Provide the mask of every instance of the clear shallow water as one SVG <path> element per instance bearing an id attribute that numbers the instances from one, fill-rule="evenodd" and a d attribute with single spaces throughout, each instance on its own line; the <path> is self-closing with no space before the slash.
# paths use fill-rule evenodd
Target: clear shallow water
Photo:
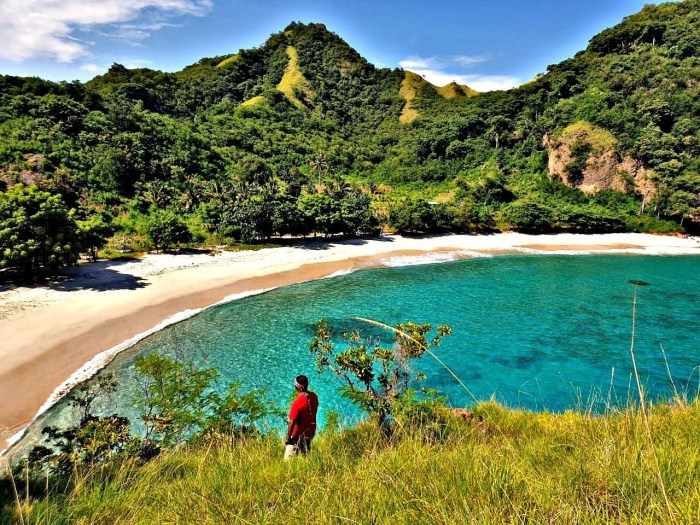
<path id="1" fill-rule="evenodd" d="M 337 394 L 338 383 L 331 376 L 317 376 L 308 347 L 315 321 L 324 317 L 338 333 L 356 328 L 391 342 L 391 334 L 353 319 L 357 315 L 393 325 L 407 320 L 450 325 L 454 334 L 435 351 L 480 400 L 493 397 L 506 405 L 536 410 L 603 409 L 608 398 L 619 405 L 635 394 L 629 350 L 634 286 L 628 280 L 639 279 L 651 284 L 638 289 L 636 355 L 641 377 L 650 396 L 658 399 L 672 396 L 670 381 L 659 345 L 663 344 L 677 389 L 696 394 L 700 361 L 700 256 L 576 255 L 520 255 L 470 259 L 431 265 L 374 269 L 283 288 L 209 309 L 150 337 L 123 353 L 109 367 L 120 380 L 115 403 L 104 409 L 134 416 L 130 400 L 137 394 L 132 367 L 136 354 L 156 350 L 170 352 L 175 346 L 206 366 L 217 367 L 224 381 L 241 381 L 244 389 L 263 388 L 282 406 L 286 405 L 295 375 L 308 374 L 323 406 L 339 411 L 351 419 L 357 416 Z M 427 385 L 446 393 L 453 407 L 473 404 L 469 396 L 440 365 L 426 355 L 416 367 L 428 373 Z M 61 402 L 32 426 L 36 430 L 67 417 L 65 405 Z"/>

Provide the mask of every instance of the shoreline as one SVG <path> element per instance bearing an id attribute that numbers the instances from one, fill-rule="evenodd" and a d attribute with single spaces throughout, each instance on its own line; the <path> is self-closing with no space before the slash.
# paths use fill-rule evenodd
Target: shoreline
<path id="1" fill-rule="evenodd" d="M 656 255 L 700 254 L 700 238 L 669 237 L 646 234 L 574 234 L 534 235 L 503 233 L 492 235 L 450 235 L 420 238 L 386 236 L 370 239 L 298 243 L 288 247 L 215 254 L 146 255 L 137 261 L 88 263 L 66 270 L 66 280 L 35 287 L 0 286 L 0 332 L 4 341 L 0 351 L 0 399 L 7 401 L 0 406 L 0 452 L 9 445 L 8 438 L 19 435 L 30 422 L 75 385 L 106 365 L 117 353 L 168 324 L 172 324 L 212 306 L 258 292 L 372 267 L 395 266 L 441 262 L 462 258 L 508 254 L 554 254 L 621 253 Z"/>

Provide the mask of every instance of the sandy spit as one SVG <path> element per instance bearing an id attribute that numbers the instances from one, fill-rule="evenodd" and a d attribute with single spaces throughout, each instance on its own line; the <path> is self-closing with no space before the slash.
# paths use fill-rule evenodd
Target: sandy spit
<path id="1" fill-rule="evenodd" d="M 700 239 L 636 234 L 577 235 L 567 234 L 533 236 L 513 233 L 482 236 L 457 235 L 416 238 L 384 236 L 375 239 L 300 243 L 291 246 L 243 252 L 222 252 L 215 254 L 149 254 L 131 262 L 103 262 L 84 264 L 68 269 L 60 280 L 42 286 L 20 287 L 0 284 L 0 448 L 5 448 L 6 440 L 28 424 L 51 395 L 74 373 L 95 356 L 154 327 L 182 311 L 204 308 L 237 294 L 311 280 L 364 267 L 401 265 L 450 260 L 461 257 L 507 253 L 560 253 L 603 252 L 653 254 L 700 254 Z"/>

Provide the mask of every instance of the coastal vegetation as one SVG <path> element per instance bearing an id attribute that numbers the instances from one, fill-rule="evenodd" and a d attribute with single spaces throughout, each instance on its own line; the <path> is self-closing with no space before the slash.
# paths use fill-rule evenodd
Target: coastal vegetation
<path id="1" fill-rule="evenodd" d="M 414 428 L 387 437 L 369 422 L 350 428 L 328 428 L 315 442 L 309 459 L 283 463 L 280 437 L 235 439 L 225 436 L 166 452 L 150 462 L 127 461 L 73 474 L 74 489 L 64 493 L 49 486 L 49 495 L 24 500 L 22 472 L 16 478 L 20 501 L 7 507 L 5 522 L 42 524 L 83 523 L 286 523 L 299 521 L 310 523 L 456 523 L 490 524 L 513 523 L 698 523 L 700 477 L 697 432 L 700 409 L 697 404 L 654 407 L 649 417 L 655 436 L 654 444 L 673 510 L 669 515 L 656 475 L 640 412 L 632 407 L 600 417 L 571 412 L 560 414 L 523 412 L 488 403 L 475 406 L 472 419 L 466 420 L 447 414 L 438 434 L 426 434 Z"/>
<path id="2" fill-rule="evenodd" d="M 637 405 L 614 409 L 603 415 L 572 411 L 559 414 L 512 410 L 492 402 L 478 404 L 470 411 L 455 413 L 442 407 L 429 418 L 402 417 L 389 435 L 369 420 L 347 429 L 330 423 L 315 440 L 310 457 L 286 463 L 282 460 L 282 440 L 277 434 L 246 435 L 226 431 L 164 452 L 149 461 L 121 457 L 106 463 L 93 462 L 70 471 L 68 487 L 42 475 L 26 475 L 24 462 L 16 468 L 14 478 L 3 479 L 3 508 L 0 523 L 66 524 L 71 523 L 286 523 L 293 521 L 320 523 L 521 523 L 697 523 L 700 500 L 700 477 L 697 430 L 700 413 L 698 402 L 680 399 L 648 408 L 648 423 L 653 430 L 653 443 L 648 441 L 644 419 Z M 665 482 L 669 505 L 658 482 L 657 471 Z"/>
<path id="3" fill-rule="evenodd" d="M 143 249 L 166 249 L 182 245 L 264 241 L 276 235 L 371 235 L 381 228 L 403 232 L 520 230 L 529 232 L 696 231 L 700 222 L 700 167 L 698 163 L 700 79 L 699 0 L 645 6 L 643 10 L 591 39 L 589 47 L 515 90 L 479 94 L 455 83 L 438 89 L 413 73 L 374 67 L 323 25 L 293 23 L 257 48 L 205 59 L 174 74 L 113 64 L 107 73 L 85 83 L 0 76 L 0 267 L 29 272 L 74 263 L 82 252 L 94 257 L 111 237 L 110 250 L 141 243 Z M 60 225 L 56 231 L 42 227 L 42 213 Z"/>

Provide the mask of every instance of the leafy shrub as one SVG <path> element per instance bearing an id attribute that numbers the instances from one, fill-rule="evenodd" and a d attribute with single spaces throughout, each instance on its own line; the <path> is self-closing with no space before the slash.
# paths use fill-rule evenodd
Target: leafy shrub
<path id="1" fill-rule="evenodd" d="M 363 340 L 357 332 L 343 335 L 347 348 L 338 352 L 332 340 L 332 332 L 326 320 L 320 320 L 316 326 L 316 336 L 310 343 L 309 348 L 315 358 L 319 373 L 326 372 L 334 373 L 343 384 L 340 388 L 342 395 L 358 405 L 360 409 L 374 417 L 380 426 L 385 426 L 400 412 L 405 416 L 409 415 L 413 395 L 411 391 L 411 386 L 426 378 L 424 374 L 413 369 L 413 362 L 429 351 L 429 347 L 438 345 L 443 337 L 451 334 L 451 329 L 443 325 L 438 326 L 436 336 L 429 342 L 426 336 L 433 328 L 428 324 L 417 324 L 410 322 L 397 325 L 395 331 L 395 344 L 390 348 L 382 347 L 379 340 Z"/>

